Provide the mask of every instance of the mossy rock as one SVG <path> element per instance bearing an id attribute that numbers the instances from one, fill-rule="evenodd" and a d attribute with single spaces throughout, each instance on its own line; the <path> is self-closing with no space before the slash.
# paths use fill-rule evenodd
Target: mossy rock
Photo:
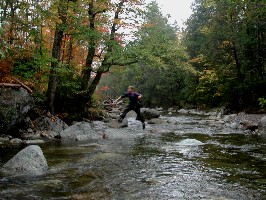
<path id="1" fill-rule="evenodd" d="M 0 88 L 0 132 L 3 133 L 7 133 L 11 130 L 13 131 L 24 120 L 34 104 L 33 99 L 30 95 L 25 89 L 21 88 L 17 89 L 9 88 Z"/>

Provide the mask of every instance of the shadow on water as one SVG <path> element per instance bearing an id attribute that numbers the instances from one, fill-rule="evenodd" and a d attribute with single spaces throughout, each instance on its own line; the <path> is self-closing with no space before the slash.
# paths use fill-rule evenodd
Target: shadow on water
<path id="1" fill-rule="evenodd" d="M 221 134 L 213 129 L 211 135 L 208 125 L 201 126 L 200 132 L 195 132 L 198 128 L 194 118 L 187 118 L 178 117 L 176 126 L 171 126 L 171 131 L 157 133 L 152 130 L 157 129 L 165 130 L 170 125 L 149 125 L 146 131 L 135 130 L 137 137 L 108 138 L 103 140 L 80 142 L 57 142 L 40 145 L 48 162 L 49 168 L 48 172 L 42 176 L 32 177 L 1 177 L 0 182 L 0 199 L 77 199 L 114 199 L 118 200 L 131 199 L 232 199 L 238 200 L 263 199 L 266 194 L 266 140 L 262 138 L 236 133 Z M 1 165 L 20 149 L 15 149 L 1 151 Z M 124 128 L 124 134 L 128 134 L 129 129 Z M 187 131 L 181 133 L 182 125 Z M 120 128 L 119 133 L 123 132 Z"/>

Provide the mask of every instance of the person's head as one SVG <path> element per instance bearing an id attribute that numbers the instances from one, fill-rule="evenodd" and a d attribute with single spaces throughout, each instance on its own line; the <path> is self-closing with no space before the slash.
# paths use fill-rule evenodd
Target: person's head
<path id="1" fill-rule="evenodd" d="M 130 92 L 134 92 L 135 91 L 135 87 L 133 86 L 128 86 L 128 90 L 126 91 Z"/>

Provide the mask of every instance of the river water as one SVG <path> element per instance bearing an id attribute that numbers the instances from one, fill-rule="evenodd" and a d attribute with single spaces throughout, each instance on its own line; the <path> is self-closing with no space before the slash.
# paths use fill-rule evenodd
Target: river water
<path id="1" fill-rule="evenodd" d="M 18 177 L 0 177 L 0 199 L 51 199 L 55 200 L 60 199 L 86 200 L 97 199 L 133 200 L 138 199 L 180 199 L 245 200 L 266 199 L 266 139 L 259 136 L 247 135 L 240 131 L 231 130 L 216 122 L 211 122 L 199 116 L 167 116 L 163 118 L 164 123 L 153 125 L 148 125 L 144 132 L 139 125 L 131 125 L 127 128 L 114 128 L 106 130 L 106 138 L 102 139 L 83 142 L 63 141 L 54 141 L 41 145 L 49 166 L 48 172 L 42 176 L 32 177 L 28 176 Z M 8 149 L 1 149 L 0 167 L 23 147 Z"/>

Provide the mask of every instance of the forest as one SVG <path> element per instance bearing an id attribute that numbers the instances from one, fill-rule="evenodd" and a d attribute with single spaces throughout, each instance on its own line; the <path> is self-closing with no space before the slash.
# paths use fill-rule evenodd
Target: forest
<path id="1" fill-rule="evenodd" d="M 0 7 L 0 83 L 13 83 L 18 79 L 32 90 L 36 105 L 54 114 L 59 114 L 73 118 L 93 116 L 100 106 L 100 102 L 107 98 L 116 98 L 124 92 L 128 85 L 134 85 L 143 96 L 143 104 L 148 107 L 161 107 L 194 108 L 205 109 L 215 107 L 225 106 L 234 111 L 259 112 L 266 108 L 266 2 L 262 0 L 195 0 L 192 6 L 193 13 L 186 22 L 186 28 L 181 28 L 174 24 L 169 23 L 168 17 L 163 15 L 157 3 L 153 2 L 144 7 L 145 1 L 136 0 L 2 0 Z"/>

